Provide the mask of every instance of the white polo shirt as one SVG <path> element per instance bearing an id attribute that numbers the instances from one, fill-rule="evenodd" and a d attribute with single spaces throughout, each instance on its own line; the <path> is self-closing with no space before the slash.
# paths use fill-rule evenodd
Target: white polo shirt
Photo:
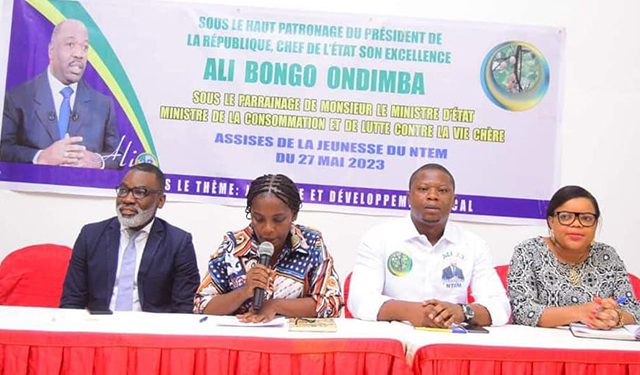
<path id="1" fill-rule="evenodd" d="M 416 302 L 420 302 L 428 299 L 437 299 L 453 303 L 467 303 L 467 289 L 470 285 L 475 302 L 486 307 L 491 315 L 493 325 L 502 325 L 507 323 L 510 315 L 510 304 L 503 286 L 494 268 L 493 262 L 486 242 L 476 235 L 451 222 L 447 223 L 442 237 L 435 245 L 431 245 L 426 236 L 419 234 L 410 217 L 409 216 L 375 226 L 363 237 L 359 246 L 358 254 L 351 280 L 348 307 L 355 317 L 365 320 L 376 320 L 379 310 L 383 303 L 391 299 Z"/>

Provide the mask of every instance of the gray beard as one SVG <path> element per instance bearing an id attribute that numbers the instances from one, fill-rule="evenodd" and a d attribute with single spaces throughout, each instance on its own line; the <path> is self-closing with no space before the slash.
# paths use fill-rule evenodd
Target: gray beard
<path id="1" fill-rule="evenodd" d="M 137 212 L 134 216 L 128 217 L 123 216 L 119 209 L 126 205 L 122 204 L 121 205 L 117 205 L 116 210 L 118 219 L 121 225 L 127 228 L 136 228 L 141 226 L 150 221 L 154 216 L 157 208 L 153 206 L 145 210 L 135 207 L 134 208 Z"/>

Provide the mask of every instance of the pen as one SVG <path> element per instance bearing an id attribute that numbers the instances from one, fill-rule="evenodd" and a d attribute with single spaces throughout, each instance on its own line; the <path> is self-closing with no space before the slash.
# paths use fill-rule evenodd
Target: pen
<path id="1" fill-rule="evenodd" d="M 200 319 L 199 320 L 200 324 L 201 323 L 205 322 L 208 318 L 208 316 L 205 316 Z"/>
<path id="2" fill-rule="evenodd" d="M 465 329 L 461 327 L 447 328 L 425 327 L 415 327 L 416 330 L 432 332 L 454 333 L 460 333 L 462 334 L 467 333 Z"/>
<path id="3" fill-rule="evenodd" d="M 426 327 L 415 327 L 416 330 L 434 332 L 442 332 L 451 333 L 452 331 L 452 329 L 448 328 L 444 328 Z"/>

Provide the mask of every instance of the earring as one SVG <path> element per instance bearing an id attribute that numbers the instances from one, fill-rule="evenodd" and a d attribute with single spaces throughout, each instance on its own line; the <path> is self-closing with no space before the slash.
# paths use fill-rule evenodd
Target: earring
<path id="1" fill-rule="evenodd" d="M 549 231 L 549 238 L 551 242 L 552 243 L 557 247 L 558 245 L 557 240 L 556 242 L 555 235 L 553 229 L 550 228 Z"/>

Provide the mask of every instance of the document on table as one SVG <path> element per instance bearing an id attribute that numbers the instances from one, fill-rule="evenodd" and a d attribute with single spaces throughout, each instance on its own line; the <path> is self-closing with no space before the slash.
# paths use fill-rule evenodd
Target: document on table
<path id="1" fill-rule="evenodd" d="M 291 318 L 288 320 L 289 326 L 289 331 L 316 332 L 337 332 L 337 326 L 335 320 L 331 318 Z"/>
<path id="2" fill-rule="evenodd" d="M 627 325 L 621 328 L 613 328 L 609 330 L 604 330 L 592 329 L 583 324 L 577 323 L 570 324 L 570 329 L 573 335 L 577 337 L 606 339 L 623 340 L 630 340 L 628 341 L 640 340 L 640 325 Z"/>
<path id="3" fill-rule="evenodd" d="M 268 322 L 258 323 L 253 323 L 241 322 L 237 317 L 233 316 L 217 316 L 212 320 L 216 325 L 225 326 L 250 327 L 273 327 L 284 326 L 287 322 L 286 317 L 277 317 L 272 320 Z"/>

